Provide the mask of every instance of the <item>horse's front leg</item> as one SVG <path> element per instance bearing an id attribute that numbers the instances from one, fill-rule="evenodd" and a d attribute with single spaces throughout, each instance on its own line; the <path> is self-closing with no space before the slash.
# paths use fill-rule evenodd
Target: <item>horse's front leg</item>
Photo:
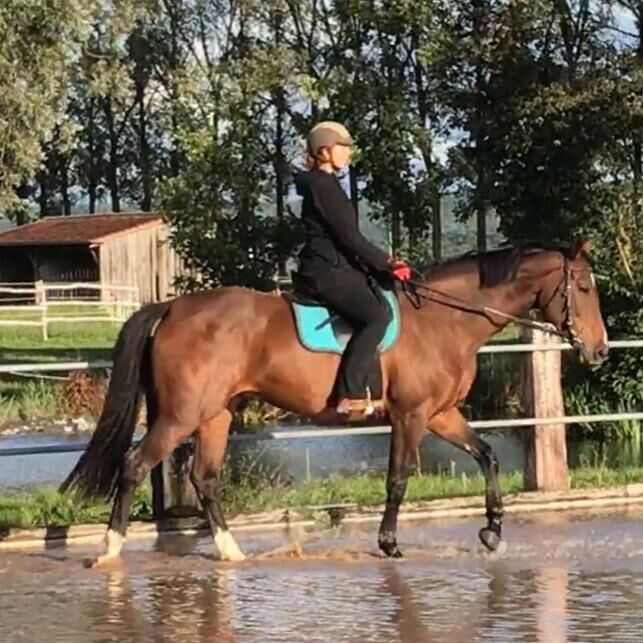
<path id="1" fill-rule="evenodd" d="M 406 490 L 409 471 L 409 463 L 411 456 L 415 451 L 425 431 L 425 422 L 426 414 L 417 411 L 399 416 L 392 414 L 392 428 L 388 470 L 386 487 L 387 493 L 385 509 L 379 530 L 378 539 L 379 548 L 389 557 L 400 558 L 402 554 L 398 546 L 396 537 L 399 508 L 403 500 Z"/>
<path id="2" fill-rule="evenodd" d="M 432 418 L 429 423 L 429 428 L 432 432 L 472 455 L 478 463 L 486 479 L 486 493 L 485 498 L 487 525 L 480 530 L 479 535 L 481 541 L 488 550 L 495 551 L 499 546 L 501 541 L 503 516 L 504 512 L 498 479 L 499 467 L 497 457 L 490 446 L 476 435 L 458 409 L 453 408 Z"/>

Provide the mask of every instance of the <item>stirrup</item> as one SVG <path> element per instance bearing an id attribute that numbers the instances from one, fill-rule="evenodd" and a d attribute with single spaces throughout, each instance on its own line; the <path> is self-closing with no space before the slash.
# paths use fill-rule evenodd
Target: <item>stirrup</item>
<path id="1" fill-rule="evenodd" d="M 336 410 L 339 415 L 349 415 L 353 413 L 358 413 L 367 416 L 373 415 L 377 412 L 381 412 L 384 408 L 384 404 L 383 400 L 374 400 L 369 397 L 360 399 L 354 399 L 344 398 L 339 401 Z"/>

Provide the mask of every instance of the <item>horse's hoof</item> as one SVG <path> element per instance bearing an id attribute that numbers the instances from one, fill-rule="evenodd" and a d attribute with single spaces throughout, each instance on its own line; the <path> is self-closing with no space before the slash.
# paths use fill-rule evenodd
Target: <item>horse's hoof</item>
<path id="1" fill-rule="evenodd" d="M 403 553 L 396 544 L 382 544 L 381 542 L 379 546 L 381 550 L 387 557 L 392 558 L 399 559 L 403 557 Z"/>
<path id="2" fill-rule="evenodd" d="M 237 544 L 231 533 L 227 530 L 219 530 L 216 534 L 214 539 L 220 553 L 220 557 L 222 561 L 239 562 L 246 560 L 246 557 Z"/>
<path id="3" fill-rule="evenodd" d="M 485 527 L 479 530 L 479 536 L 480 540 L 485 547 L 490 551 L 496 551 L 500 545 L 502 541 L 500 534 L 494 530 L 487 527 Z"/>
<path id="4" fill-rule="evenodd" d="M 380 549 L 388 558 L 402 558 L 403 555 L 397 544 L 396 536 L 392 533 L 385 533 L 379 535 L 378 544 Z"/>

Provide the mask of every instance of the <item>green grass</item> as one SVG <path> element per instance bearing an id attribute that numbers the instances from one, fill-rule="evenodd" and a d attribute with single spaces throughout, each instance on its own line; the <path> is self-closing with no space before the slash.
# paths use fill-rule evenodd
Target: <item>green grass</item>
<path id="1" fill-rule="evenodd" d="M 119 327 L 108 323 L 96 323 L 82 324 L 52 324 L 48 340 L 44 341 L 38 328 L 22 328 L 0 327 L 0 363 L 28 363 L 58 361 L 77 361 L 93 359 L 108 359 L 117 338 Z"/>
<path id="2" fill-rule="evenodd" d="M 51 324 L 49 340 L 44 342 L 39 328 L 15 328 L 0 326 L 0 363 L 13 363 L 22 364 L 56 362 L 109 360 L 120 327 L 107 323 L 87 324 Z M 57 380 L 33 378 L 3 374 L 0 378 L 0 426 L 20 420 L 57 418 L 65 415 L 64 401 L 62 395 L 63 382 Z"/>
<path id="3" fill-rule="evenodd" d="M 230 515 L 288 508 L 308 508 L 312 506 L 336 503 L 351 503 L 364 507 L 382 504 L 385 497 L 385 478 L 382 473 L 331 478 L 292 485 L 274 484 L 253 480 L 235 486 L 224 480 L 223 495 L 224 510 Z M 0 529 L 63 526 L 86 523 L 106 523 L 111 508 L 103 503 L 79 503 L 68 497 L 61 496 L 53 489 L 47 488 L 37 491 L 0 497 Z M 484 493 L 484 479 L 479 475 L 469 477 L 432 474 L 412 476 L 409 481 L 405 502 L 477 495 Z M 571 488 L 596 488 L 643 482 L 643 467 L 612 469 L 599 467 L 571 470 Z M 146 520 L 150 518 L 151 492 L 147 486 L 137 490 L 131 513 L 131 520 Z M 523 487 L 522 473 L 501 474 L 501 487 L 504 494 L 521 491 Z"/>
<path id="4" fill-rule="evenodd" d="M 0 529 L 13 528 L 55 527 L 79 524 L 104 523 L 108 521 L 110 515 L 111 507 L 105 503 L 82 503 L 77 501 L 71 496 L 62 496 L 53 488 L 44 488 L 34 492 L 19 493 L 0 497 Z M 151 490 L 145 485 L 136 490 L 132 506 L 131 520 L 151 520 Z"/>
<path id="5" fill-rule="evenodd" d="M 59 418 L 65 414 L 61 383 L 44 380 L 20 379 L 0 379 L 0 427 L 19 420 Z"/>

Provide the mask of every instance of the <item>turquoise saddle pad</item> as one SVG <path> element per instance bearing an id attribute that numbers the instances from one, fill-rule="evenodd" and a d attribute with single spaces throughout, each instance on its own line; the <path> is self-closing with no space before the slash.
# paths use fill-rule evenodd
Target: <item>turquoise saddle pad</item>
<path id="1" fill-rule="evenodd" d="M 302 304 L 291 300 L 291 305 L 293 309 L 298 336 L 303 346 L 309 350 L 319 352 L 328 352 L 342 354 L 348 341 L 352 334 L 352 328 L 348 322 L 333 314 L 325 306 L 319 305 Z M 401 324 L 399 306 L 395 293 L 387 290 L 381 291 L 391 311 L 391 319 L 384 336 L 378 347 L 379 351 L 383 352 L 393 347 L 399 336 Z"/>

